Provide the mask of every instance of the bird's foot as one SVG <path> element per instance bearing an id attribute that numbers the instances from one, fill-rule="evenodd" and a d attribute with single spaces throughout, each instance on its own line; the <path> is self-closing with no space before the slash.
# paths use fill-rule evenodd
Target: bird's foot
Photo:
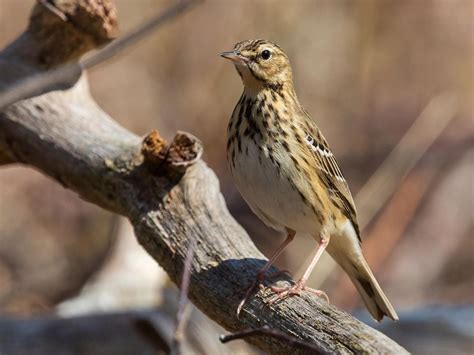
<path id="1" fill-rule="evenodd" d="M 307 291 L 316 295 L 319 297 L 323 297 L 329 304 L 329 299 L 327 295 L 324 291 L 313 289 L 305 286 L 305 281 L 300 279 L 293 285 L 285 287 L 280 287 L 272 286 L 270 287 L 273 292 L 276 293 L 276 297 L 268 302 L 271 304 L 279 300 L 282 300 L 288 297 L 295 295 L 300 295 L 302 291 Z"/>
<path id="2" fill-rule="evenodd" d="M 239 304 L 237 310 L 237 317 L 239 317 L 242 308 L 252 293 L 254 291 L 258 288 L 262 291 L 265 287 L 265 281 L 274 279 L 283 275 L 292 276 L 288 270 L 283 270 L 267 275 L 265 270 L 260 270 L 257 274 L 254 280 L 250 286 L 245 290 L 245 295 Z"/>

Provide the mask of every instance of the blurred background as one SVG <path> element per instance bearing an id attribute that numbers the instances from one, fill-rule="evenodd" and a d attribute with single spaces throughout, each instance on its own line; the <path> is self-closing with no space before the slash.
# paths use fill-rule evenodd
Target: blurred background
<path id="1" fill-rule="evenodd" d="M 474 31 L 474 3 L 470 0 L 383 0 L 241 1 L 237 2 L 209 0 L 116 58 L 93 69 L 89 74 L 91 90 L 98 103 L 118 122 L 141 136 L 156 128 L 170 140 L 178 129 L 188 131 L 204 140 L 206 161 L 217 174 L 230 210 L 268 257 L 284 238 L 263 225 L 252 213 L 235 189 L 225 161 L 226 124 L 243 88 L 233 67 L 216 55 L 244 39 L 263 38 L 277 42 L 286 51 L 293 65 L 296 90 L 303 105 L 319 125 L 331 145 L 346 176 L 366 226 L 362 234 L 366 256 L 381 285 L 403 319 L 398 325 L 383 324 L 381 329 L 415 353 L 473 353 L 474 319 L 473 157 Z M 0 169 L 0 317 L 69 316 L 154 308 L 173 316 L 177 289 L 136 242 L 128 222 L 81 200 L 74 194 L 34 170 L 18 166 Z M 356 314 L 371 324 L 355 290 L 341 270 L 326 257 L 316 268 L 310 285 L 325 290 L 333 304 Z M 34 0 L 0 0 L 0 48 L 6 46 L 25 29 Z M 116 0 L 121 30 L 124 34 L 172 2 L 159 0 Z M 296 238 L 276 264 L 300 276 L 315 244 L 312 238 Z M 197 329 L 214 339 L 222 330 L 194 309 L 191 314 Z M 218 353 L 257 353 L 243 342 L 232 345 L 212 344 Z M 402 139 L 411 141 L 376 179 L 371 178 Z M 411 162 L 416 164 L 403 177 L 400 171 Z M 386 189 L 388 200 L 376 192 Z M 434 127 L 447 126 L 438 134 Z"/>

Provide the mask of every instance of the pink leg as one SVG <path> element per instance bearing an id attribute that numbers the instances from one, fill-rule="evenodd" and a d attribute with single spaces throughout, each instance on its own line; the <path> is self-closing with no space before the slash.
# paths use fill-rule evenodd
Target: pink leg
<path id="1" fill-rule="evenodd" d="M 281 254 L 287 245 L 294 239 L 296 232 L 292 230 L 288 229 L 287 230 L 287 237 L 285 240 L 274 253 L 265 265 L 258 271 L 257 276 L 257 280 L 262 282 L 265 278 L 266 273 L 276 260 Z M 276 274 L 280 274 L 280 272 Z"/>
<path id="2" fill-rule="evenodd" d="M 278 299 L 282 299 L 292 295 L 300 295 L 301 291 L 306 290 L 311 292 L 319 296 L 324 296 L 328 300 L 327 295 L 323 291 L 317 290 L 312 289 L 305 286 L 305 285 L 311 274 L 315 266 L 329 242 L 329 238 L 321 237 L 320 243 L 310 264 L 306 270 L 304 274 L 294 285 L 286 287 L 278 288 L 280 287 L 271 286 L 272 291 L 274 291 L 278 295 L 276 299 L 271 302 L 273 302 Z"/>
<path id="3" fill-rule="evenodd" d="M 258 272 L 255 280 L 252 284 L 247 290 L 245 296 L 240 303 L 237 309 L 237 316 L 239 316 L 241 310 L 250 295 L 250 293 L 254 290 L 256 286 L 260 285 L 265 279 L 265 275 L 266 273 L 281 254 L 287 245 L 293 240 L 296 232 L 287 228 L 287 236 L 285 240 L 274 253 L 268 261 Z M 287 271 L 281 271 L 273 275 L 269 275 L 274 277 L 281 274 Z"/>

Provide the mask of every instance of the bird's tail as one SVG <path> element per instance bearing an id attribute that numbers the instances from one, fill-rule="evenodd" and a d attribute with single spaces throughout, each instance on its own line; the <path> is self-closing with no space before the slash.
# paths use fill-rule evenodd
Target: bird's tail
<path id="1" fill-rule="evenodd" d="M 346 260 L 340 263 L 350 277 L 353 283 L 362 297 L 363 300 L 372 317 L 377 321 L 381 321 L 385 315 L 395 321 L 399 319 L 397 314 L 390 302 L 383 292 L 363 256 L 357 257 L 357 262 Z"/>

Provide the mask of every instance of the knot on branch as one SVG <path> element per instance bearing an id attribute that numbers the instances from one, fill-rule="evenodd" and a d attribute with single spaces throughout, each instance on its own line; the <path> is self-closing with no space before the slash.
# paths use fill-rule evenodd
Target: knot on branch
<path id="1" fill-rule="evenodd" d="M 149 164 L 149 166 L 156 168 L 165 168 L 176 172 L 183 173 L 188 167 L 196 162 L 202 156 L 203 148 L 202 142 L 196 137 L 186 132 L 178 131 L 170 144 L 167 144 L 164 138 L 162 138 L 157 130 L 153 130 L 144 138 L 142 146 L 142 152 L 145 162 Z"/>
<path id="2" fill-rule="evenodd" d="M 77 1 L 57 0 L 38 0 L 30 19 L 28 30 L 37 43 L 39 62 L 46 66 L 50 67 L 77 59 L 86 52 L 109 42 L 118 35 L 117 17 L 115 3 L 111 0 L 81 0 Z"/>

